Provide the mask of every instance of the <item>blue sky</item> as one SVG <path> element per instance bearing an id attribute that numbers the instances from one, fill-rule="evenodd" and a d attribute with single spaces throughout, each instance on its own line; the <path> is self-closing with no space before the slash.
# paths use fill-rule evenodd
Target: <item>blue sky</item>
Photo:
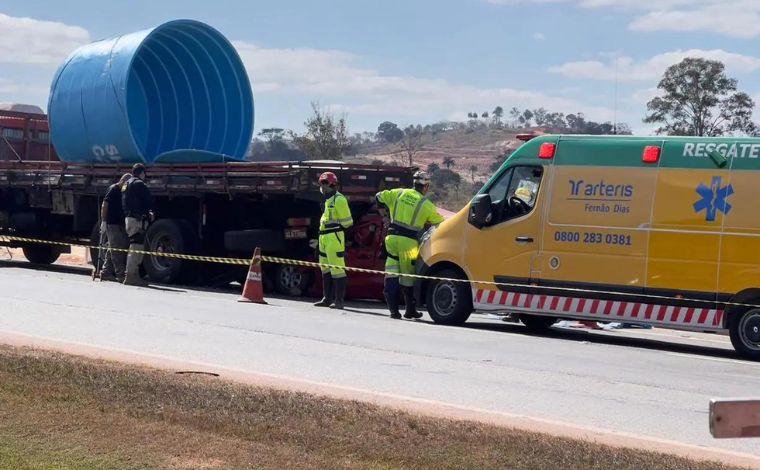
<path id="1" fill-rule="evenodd" d="M 268 126 L 300 129 L 313 101 L 347 116 L 352 132 L 374 130 L 384 119 L 405 124 L 466 119 L 467 111 L 491 111 L 494 107 L 545 108 L 566 113 L 583 112 L 588 119 L 625 121 L 639 134 L 651 133 L 651 128 L 641 123 L 646 103 L 656 92 L 657 81 L 666 67 L 689 55 L 721 59 L 742 88 L 760 102 L 760 0 L 336 0 L 332 1 L 280 0 L 273 2 L 229 0 L 201 1 L 184 0 L 84 1 L 0 0 L 0 100 L 46 106 L 49 83 L 58 64 L 80 44 L 154 26 L 169 19 L 194 18 L 214 26 L 235 43 L 251 77 L 256 105 L 256 131 Z M 615 100 L 616 62 L 618 90 Z"/>

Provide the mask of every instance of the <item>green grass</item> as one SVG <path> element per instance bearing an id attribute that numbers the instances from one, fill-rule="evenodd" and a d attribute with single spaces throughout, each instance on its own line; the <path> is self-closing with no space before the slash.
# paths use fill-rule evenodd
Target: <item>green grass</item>
<path id="1" fill-rule="evenodd" d="M 0 468 L 66 469 L 95 468 L 417 468 L 612 469 L 729 469 L 717 463 L 691 461 L 667 455 L 616 448 L 469 422 L 428 418 L 356 402 L 240 385 L 198 376 L 180 376 L 164 371 L 133 367 L 46 352 L 0 347 Z"/>

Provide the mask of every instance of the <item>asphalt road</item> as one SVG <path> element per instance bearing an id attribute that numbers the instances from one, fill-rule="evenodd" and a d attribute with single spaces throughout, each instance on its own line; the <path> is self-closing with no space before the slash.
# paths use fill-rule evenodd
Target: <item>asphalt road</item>
<path id="1" fill-rule="evenodd" d="M 736 359 L 726 336 L 657 330 L 630 330 L 600 333 L 555 328 L 551 336 L 529 336 L 521 326 L 474 315 L 466 327 L 444 327 L 425 322 L 391 321 L 379 304 L 352 304 L 346 313 L 312 307 L 308 302 L 269 298 L 270 306 L 236 303 L 234 292 L 206 292 L 176 287 L 135 288 L 109 283 L 94 283 L 80 270 L 38 270 L 18 262 L 0 262 L 0 331 L 9 332 L 141 352 L 253 371 L 541 418 L 760 455 L 760 440 L 715 440 L 709 435 L 707 419 L 709 398 L 759 395 L 760 391 L 760 364 Z"/>

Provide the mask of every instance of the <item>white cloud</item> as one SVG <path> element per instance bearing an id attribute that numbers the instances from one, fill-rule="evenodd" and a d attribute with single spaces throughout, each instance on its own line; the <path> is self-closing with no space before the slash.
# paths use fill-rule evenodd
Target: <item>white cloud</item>
<path id="1" fill-rule="evenodd" d="M 655 87 L 651 87 L 649 88 L 643 89 L 635 91 L 631 96 L 632 101 L 637 104 L 645 104 L 654 98 L 663 95 L 663 91 Z"/>
<path id="2" fill-rule="evenodd" d="M 519 4 L 570 3 L 582 8 L 597 9 L 605 8 L 634 11 L 637 16 L 630 23 L 630 29 L 637 31 L 687 31 L 691 32 L 704 31 L 742 38 L 754 38 L 760 36 L 760 1 L 756 0 L 485 0 L 493 4 L 515 5 Z"/>
<path id="3" fill-rule="evenodd" d="M 35 64 L 57 65 L 75 49 L 83 44 L 90 42 L 90 35 L 86 30 L 80 27 L 67 25 L 59 22 L 45 21 L 30 18 L 10 16 L 0 13 L 0 63 Z"/>
<path id="4" fill-rule="evenodd" d="M 692 49 L 687 51 L 679 50 L 659 54 L 643 61 L 636 61 L 630 57 L 620 57 L 617 61 L 617 77 L 620 82 L 649 81 L 659 79 L 667 67 L 679 62 L 687 57 L 700 57 L 723 62 L 730 72 L 751 73 L 760 70 L 760 57 L 750 56 L 728 52 L 720 49 L 708 50 Z M 614 59 L 606 62 L 596 61 L 581 61 L 569 62 L 548 68 L 550 72 L 559 74 L 571 78 L 575 78 L 614 81 L 616 76 L 616 65 Z"/>
<path id="5" fill-rule="evenodd" d="M 14 95 L 15 94 L 28 94 L 33 95 L 46 96 L 49 88 L 42 86 L 21 83 L 0 77 L 0 94 Z"/>
<path id="6" fill-rule="evenodd" d="M 540 32 L 537 32 L 533 34 L 533 38 L 538 41 L 545 41 L 546 39 L 545 35 L 544 34 Z"/>
<path id="7" fill-rule="evenodd" d="M 548 95 L 541 92 L 508 88 L 483 88 L 469 85 L 455 84 L 443 79 L 424 78 L 383 74 L 376 70 L 355 65 L 359 61 L 356 56 L 342 51 L 304 48 L 288 49 L 265 48 L 246 42 L 233 42 L 245 64 L 253 83 L 254 93 L 263 94 L 303 95 L 308 99 L 330 104 L 333 111 L 369 116 L 437 116 L 445 118 L 457 110 L 491 110 L 495 105 L 526 107 L 542 107 L 569 112 L 585 112 L 591 119 L 606 120 L 612 118 L 612 112 L 609 108 L 589 106 L 576 100 Z"/>

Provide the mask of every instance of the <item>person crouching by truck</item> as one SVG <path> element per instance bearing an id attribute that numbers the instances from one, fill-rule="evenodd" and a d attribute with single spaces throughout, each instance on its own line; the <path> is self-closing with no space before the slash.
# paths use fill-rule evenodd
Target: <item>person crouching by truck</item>
<path id="1" fill-rule="evenodd" d="M 319 179 L 320 191 L 324 200 L 324 210 L 320 220 L 318 246 L 323 282 L 323 298 L 313 305 L 320 307 L 328 307 L 343 310 L 347 281 L 345 266 L 345 230 L 354 224 L 346 197 L 337 191 L 338 179 L 333 172 L 325 172 L 320 175 Z M 330 267 L 324 266 L 326 264 L 331 265 Z"/>
<path id="2" fill-rule="evenodd" d="M 126 251 L 129 245 L 129 240 L 127 236 L 125 225 L 125 218 L 122 205 L 122 188 L 133 175 L 128 173 L 122 176 L 118 182 L 110 186 L 101 205 L 101 234 L 105 234 L 105 240 L 107 248 L 104 265 L 100 277 L 100 281 L 112 281 L 123 282 L 125 278 L 125 272 L 127 255 Z"/>
<path id="3" fill-rule="evenodd" d="M 399 289 L 404 298 L 405 306 L 404 318 L 417 319 L 423 316 L 416 309 L 413 291 L 414 278 L 403 275 L 414 274 L 414 265 L 419 253 L 419 244 L 417 238 L 420 231 L 426 224 L 437 225 L 444 221 L 444 218 L 438 211 L 435 205 L 425 196 L 430 186 L 430 179 L 426 172 L 418 171 L 413 176 L 413 188 L 407 189 L 400 188 L 382 191 L 376 194 L 376 199 L 380 212 L 389 212 L 390 224 L 385 241 L 385 248 L 387 255 L 385 269 L 386 273 L 384 292 L 391 318 L 400 320 L 399 303 Z"/>
<path id="4" fill-rule="evenodd" d="M 152 198 L 149 190 L 144 181 L 146 174 L 145 165 L 137 163 L 132 167 L 132 176 L 122 188 L 122 207 L 124 212 L 126 233 L 129 240 L 129 251 L 126 264 L 126 273 L 124 281 L 124 285 L 145 286 L 149 284 L 141 278 L 139 270 L 144 255 L 136 251 L 145 251 L 145 233 L 149 224 L 154 218 L 152 207 Z"/>

